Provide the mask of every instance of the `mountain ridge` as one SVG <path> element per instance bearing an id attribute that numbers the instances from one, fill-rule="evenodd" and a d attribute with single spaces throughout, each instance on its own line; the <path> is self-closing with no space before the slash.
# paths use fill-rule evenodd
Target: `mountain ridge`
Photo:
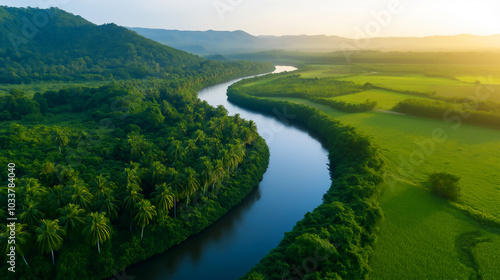
<path id="1" fill-rule="evenodd" d="M 133 27 L 127 27 L 139 34 L 164 44 L 168 44 L 174 47 L 202 55 L 217 53 L 228 54 L 274 50 L 275 49 L 295 51 L 308 51 L 327 52 L 343 50 L 370 50 L 393 51 L 469 51 L 500 50 L 500 34 L 490 35 L 480 35 L 464 34 L 445 36 L 447 35 L 438 35 L 422 37 L 378 37 L 355 40 L 334 35 L 263 35 L 255 36 L 241 30 L 229 31 L 216 31 L 212 30 L 202 31 L 193 31 L 162 29 L 153 29 Z"/>

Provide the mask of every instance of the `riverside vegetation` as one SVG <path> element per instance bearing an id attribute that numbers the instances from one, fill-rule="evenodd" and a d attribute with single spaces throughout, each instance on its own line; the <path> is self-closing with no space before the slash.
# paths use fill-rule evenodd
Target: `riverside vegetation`
<path id="1" fill-rule="evenodd" d="M 48 19 L 44 26 L 39 26 L 33 38 L 16 37 L 18 45 L 3 40 L 0 44 L 0 80 L 5 91 L 0 98 L 0 165 L 5 166 L 10 162 L 16 163 L 16 270 L 15 279 L 101 279 L 180 243 L 213 223 L 238 203 L 257 186 L 267 167 L 269 152 L 264 140 L 258 135 L 255 124 L 237 116 L 229 117 L 223 107 L 214 108 L 197 98 L 196 90 L 204 86 L 239 76 L 268 71 L 273 66 L 265 63 L 211 61 L 161 45 L 115 25 L 98 26 L 58 9 L 23 9 L 0 7 L 0 33 L 6 36 L 20 36 L 24 18 L 31 19 L 45 15 Z M 2 224 L 0 240 L 2 254 L 7 251 L 8 229 Z M 7 204 L 1 203 L 0 218 L 5 221 L 8 215 Z M 7 201 L 6 186 L 1 186 L 0 200 Z M 12 279 L 12 273 L 2 273 L 1 279 Z M 6 178 L 7 167 L 0 171 L 0 177 Z M 58 86 L 49 90 L 45 86 L 53 83 Z M 7 263 L 3 262 L 0 268 L 7 272 Z"/>
<path id="2" fill-rule="evenodd" d="M 500 234 L 499 208 L 500 194 L 497 187 L 500 183 L 497 171 L 500 167 L 494 155 L 500 143 L 500 135 L 495 120 L 498 106 L 499 70 L 492 63 L 498 59 L 498 54 L 476 54 L 443 56 L 439 62 L 431 62 L 440 54 L 380 53 L 378 60 L 372 52 L 355 54 L 354 64 L 329 64 L 327 60 L 337 54 L 298 55 L 295 59 L 302 59 L 303 68 L 293 73 L 274 75 L 241 82 L 229 92 L 230 99 L 243 106 L 257 104 L 253 109 L 265 111 L 271 106 L 287 106 L 314 113 L 307 115 L 292 111 L 310 130 L 316 132 L 315 115 L 327 115 L 330 122 L 353 126 L 370 138 L 370 144 L 379 147 L 380 156 L 386 164 L 381 196 L 373 196 L 374 205 L 379 205 L 385 218 L 375 226 L 380 228 L 375 242 L 353 247 L 373 250 L 371 257 L 358 258 L 364 262 L 350 262 L 334 271 L 342 278 L 359 279 L 359 273 L 339 274 L 359 264 L 366 265 L 362 271 L 369 271 L 360 278 L 381 279 L 443 279 L 454 278 L 497 279 L 500 273 L 494 261 L 499 258 Z M 331 237 L 341 223 L 321 224 L 318 214 L 323 204 L 298 223 L 292 232 L 286 234 L 281 244 L 248 273 L 244 279 L 300 278 L 306 276 L 311 279 L 335 279 L 336 275 L 324 267 L 324 256 L 336 256 L 343 251 L 342 243 Z M 311 85 L 309 92 L 325 92 L 324 98 L 356 105 L 370 100 L 377 102 L 373 110 L 356 113 L 342 111 L 307 96 L 302 90 L 285 86 L 288 78 Z M 346 95 L 334 90 L 329 92 L 319 85 L 316 91 L 314 85 L 343 83 L 348 82 L 356 89 Z M 416 104 L 415 115 L 399 109 L 404 104 Z M 448 178 L 450 189 L 441 189 L 439 181 Z M 314 61 L 307 66 L 307 57 L 314 57 Z M 343 182 L 333 176 L 333 185 Z M 324 139 L 328 145 L 338 138 Z M 309 249 L 298 250 L 300 244 Z M 324 206 L 331 202 L 325 197 Z"/>

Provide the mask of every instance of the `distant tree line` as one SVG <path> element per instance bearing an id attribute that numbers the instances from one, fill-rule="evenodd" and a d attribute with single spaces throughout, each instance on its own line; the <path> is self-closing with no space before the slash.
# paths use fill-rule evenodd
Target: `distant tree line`
<path id="1" fill-rule="evenodd" d="M 443 120 L 454 123 L 466 123 L 491 127 L 494 128 L 500 128 L 500 111 L 498 111 L 498 105 L 492 102 L 480 102 L 473 106 L 474 102 L 468 101 L 464 99 L 462 103 L 448 102 L 437 100 L 413 99 L 407 99 L 399 102 L 393 109 L 395 111 L 407 114 Z"/>

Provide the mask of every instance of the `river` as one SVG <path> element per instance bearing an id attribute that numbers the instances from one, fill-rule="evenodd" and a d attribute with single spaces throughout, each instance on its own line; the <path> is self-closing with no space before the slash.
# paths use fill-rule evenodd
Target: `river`
<path id="1" fill-rule="evenodd" d="M 236 279 L 242 276 L 256 264 L 272 249 L 276 247 L 286 232 L 291 230 L 298 220 L 302 219 L 305 213 L 314 209 L 322 202 L 322 197 L 331 184 L 327 165 L 328 161 L 327 152 L 317 140 L 299 128 L 283 124 L 276 119 L 243 109 L 228 102 L 226 92 L 228 87 L 241 79 L 219 84 L 199 91 L 199 99 L 207 101 L 211 106 L 223 105 L 231 116 L 238 113 L 243 119 L 253 120 L 257 125 L 259 133 L 266 140 L 271 152 L 270 163 L 261 183 L 244 201 L 207 229 L 166 252 L 127 269 L 126 274 L 138 279 L 167 280 L 189 280 L 206 279 L 213 280 Z M 284 66 L 277 66 L 275 72 L 292 71 L 294 67 Z"/>

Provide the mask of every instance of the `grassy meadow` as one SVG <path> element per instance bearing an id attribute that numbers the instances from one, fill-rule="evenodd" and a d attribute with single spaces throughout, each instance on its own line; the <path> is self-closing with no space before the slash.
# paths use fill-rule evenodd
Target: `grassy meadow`
<path id="1" fill-rule="evenodd" d="M 446 97 L 464 97 L 473 92 L 478 85 L 464 79 L 443 76 L 436 78 L 437 72 L 449 67 L 436 68 L 433 76 L 426 76 L 424 71 L 432 69 L 415 65 L 405 67 L 403 73 L 391 73 L 386 65 L 312 65 L 296 72 L 304 78 L 328 78 L 335 77 L 361 85 L 367 82 L 386 89 L 373 89 L 330 98 L 349 103 L 361 103 L 368 99 L 378 101 L 374 111 L 353 114 L 341 112 L 324 105 L 300 98 L 282 97 L 268 97 L 277 100 L 285 100 L 314 107 L 336 119 L 356 127 L 362 132 L 370 136 L 380 148 L 387 165 L 387 179 L 381 199 L 385 220 L 380 226 L 380 231 L 372 261 L 371 279 L 499 279 L 500 271 L 496 260 L 500 259 L 500 228 L 483 225 L 459 210 L 446 200 L 430 192 L 426 186 L 426 179 L 432 172 L 447 172 L 461 177 L 462 195 L 458 203 L 474 209 L 493 217 L 500 218 L 500 153 L 500 130 L 465 124 L 458 126 L 453 123 L 390 112 L 391 108 L 398 102 L 405 99 L 426 97 L 401 93 L 405 91 L 432 93 Z M 367 72 L 373 70 L 385 70 L 384 74 Z M 478 74 L 478 68 L 473 68 L 470 77 Z M 265 80 L 257 82 L 261 85 L 272 82 Z M 466 75 L 464 68 L 456 74 Z M 500 97 L 500 87 L 497 94 L 493 98 Z M 413 66 L 414 72 L 409 72 Z"/>

